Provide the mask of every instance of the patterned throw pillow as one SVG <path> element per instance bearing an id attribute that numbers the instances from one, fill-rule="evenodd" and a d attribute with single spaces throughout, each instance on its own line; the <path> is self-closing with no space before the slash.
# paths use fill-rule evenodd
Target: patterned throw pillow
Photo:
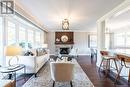
<path id="1" fill-rule="evenodd" d="M 37 50 L 36 48 L 36 56 L 41 56 L 47 54 L 47 53 L 46 49 L 42 48 L 38 48 Z"/>

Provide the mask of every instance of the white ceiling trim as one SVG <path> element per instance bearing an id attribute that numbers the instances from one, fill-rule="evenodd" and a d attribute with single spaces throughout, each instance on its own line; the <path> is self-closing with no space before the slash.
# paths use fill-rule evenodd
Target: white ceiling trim
<path id="1" fill-rule="evenodd" d="M 129 5 L 130 7 L 130 0 L 126 0 L 120 4 L 112 10 L 103 16 L 99 19 L 98 18 L 97 22 L 100 22 L 105 20 L 111 17 L 122 10 L 128 7 Z"/>

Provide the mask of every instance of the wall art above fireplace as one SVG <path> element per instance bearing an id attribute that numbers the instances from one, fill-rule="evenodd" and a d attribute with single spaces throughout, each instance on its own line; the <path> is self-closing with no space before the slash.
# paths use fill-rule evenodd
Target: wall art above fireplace
<path id="1" fill-rule="evenodd" d="M 55 44 L 74 44 L 74 33 L 72 32 L 55 32 Z"/>

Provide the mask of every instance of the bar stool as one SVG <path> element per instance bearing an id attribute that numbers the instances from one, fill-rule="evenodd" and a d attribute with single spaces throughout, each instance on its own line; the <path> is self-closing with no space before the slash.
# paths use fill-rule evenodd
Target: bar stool
<path id="1" fill-rule="evenodd" d="M 110 64 L 111 60 L 114 61 L 115 67 L 115 69 L 118 73 L 118 68 L 116 63 L 116 59 L 117 60 L 115 56 L 110 56 L 108 51 L 100 51 L 100 52 L 102 59 L 99 69 L 100 72 L 101 67 L 103 67 L 104 65 L 105 75 L 106 77 L 108 74 L 108 70 L 110 70 L 111 66 L 111 62 Z M 106 65 L 102 64 L 106 61 Z M 113 68 L 113 67 L 112 66 L 112 68 Z"/>
<path id="2" fill-rule="evenodd" d="M 130 56 L 125 55 L 121 54 L 118 54 L 116 55 L 120 62 L 120 66 L 121 65 L 117 74 L 115 82 L 117 82 L 118 78 L 119 80 L 120 74 L 121 72 L 123 67 L 128 68 L 129 69 L 128 82 L 130 81 Z M 126 76 L 125 75 L 125 77 L 126 77 Z"/>
<path id="3" fill-rule="evenodd" d="M 93 58 L 95 58 L 95 62 L 97 62 L 97 49 L 92 48 L 90 49 L 91 51 L 91 64 L 93 62 Z"/>

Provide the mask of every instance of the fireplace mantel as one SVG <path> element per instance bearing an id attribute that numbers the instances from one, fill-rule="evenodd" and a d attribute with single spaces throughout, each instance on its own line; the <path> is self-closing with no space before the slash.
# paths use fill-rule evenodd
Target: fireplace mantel
<path id="1" fill-rule="evenodd" d="M 66 45 L 62 44 L 56 44 L 55 46 L 56 48 L 65 47 L 73 47 L 73 44 L 64 44 Z"/>
<path id="2" fill-rule="evenodd" d="M 56 45 L 73 45 L 74 43 L 75 42 L 71 43 L 73 42 L 69 43 L 57 43 L 55 42 Z"/>

